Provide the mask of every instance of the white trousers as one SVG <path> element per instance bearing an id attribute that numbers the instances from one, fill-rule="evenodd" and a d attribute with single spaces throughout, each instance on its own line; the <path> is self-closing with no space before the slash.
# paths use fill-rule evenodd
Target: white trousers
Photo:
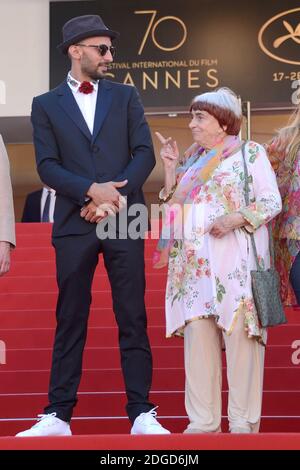
<path id="1" fill-rule="evenodd" d="M 262 402 L 264 356 L 265 348 L 254 339 L 249 339 L 244 328 L 244 315 L 240 314 L 231 335 L 227 335 L 218 328 L 214 319 L 201 319 L 190 322 L 184 329 L 184 347 L 186 380 L 185 391 L 185 406 L 190 422 L 185 432 L 221 432 L 222 398 L 221 392 L 222 384 L 222 335 L 226 350 L 227 376 L 229 391 L 228 406 L 229 431 L 234 432 L 259 432 Z"/>

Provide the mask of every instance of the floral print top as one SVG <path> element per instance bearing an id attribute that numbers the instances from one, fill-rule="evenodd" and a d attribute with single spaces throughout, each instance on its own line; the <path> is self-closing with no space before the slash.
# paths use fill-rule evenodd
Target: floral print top
<path id="1" fill-rule="evenodd" d="M 193 203 L 184 222 L 185 226 L 185 235 L 182 240 L 174 240 L 170 251 L 166 297 L 166 336 L 182 335 L 186 324 L 190 321 L 201 318 L 215 317 L 218 326 L 228 334 L 232 333 L 238 314 L 245 313 L 245 327 L 249 336 L 265 343 L 265 332 L 259 325 L 251 288 L 250 270 L 256 269 L 249 233 L 244 229 L 237 229 L 218 239 L 209 234 L 209 227 L 216 218 L 239 210 L 250 224 L 245 228 L 254 233 L 258 254 L 262 264 L 267 268 L 270 262 L 268 236 L 265 224 L 281 211 L 281 199 L 274 172 L 263 147 L 255 142 L 248 142 L 245 148 L 245 153 L 249 175 L 250 193 L 250 205 L 245 208 L 244 189 L 244 171 L 243 158 L 241 150 L 230 156 L 221 160 L 205 184 L 193 189 Z"/>
<path id="2" fill-rule="evenodd" d="M 292 265 L 296 257 L 300 250 L 300 152 L 299 150 L 291 167 L 286 163 L 286 159 L 282 158 L 276 171 L 277 175 L 277 181 L 282 198 L 283 208 L 282 212 L 278 215 L 274 222 L 274 238 L 276 267 L 280 275 L 281 281 L 281 298 L 285 305 L 292 305 L 297 303 L 295 297 L 294 293 L 289 281 L 289 276 Z"/>

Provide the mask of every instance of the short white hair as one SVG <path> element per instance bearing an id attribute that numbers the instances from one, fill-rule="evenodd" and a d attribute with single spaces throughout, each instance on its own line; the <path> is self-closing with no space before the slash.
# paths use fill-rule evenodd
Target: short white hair
<path id="1" fill-rule="evenodd" d="M 204 93 L 196 96 L 193 100 L 192 104 L 199 102 L 203 102 L 215 105 L 223 109 L 229 110 L 233 112 L 237 118 L 241 118 L 242 116 L 241 102 L 235 93 L 230 89 L 226 87 L 222 87 L 217 90 L 209 92 Z"/>

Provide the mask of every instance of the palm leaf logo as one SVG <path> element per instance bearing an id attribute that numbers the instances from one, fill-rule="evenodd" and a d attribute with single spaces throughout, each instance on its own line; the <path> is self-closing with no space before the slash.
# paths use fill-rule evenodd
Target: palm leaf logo
<path id="1" fill-rule="evenodd" d="M 286 34 L 276 39 L 273 43 L 274 48 L 278 48 L 283 43 L 289 39 L 291 39 L 298 44 L 300 44 L 300 22 L 295 29 L 295 31 L 293 28 L 288 22 L 284 20 L 283 23 L 284 27 L 285 27 L 289 34 Z"/>

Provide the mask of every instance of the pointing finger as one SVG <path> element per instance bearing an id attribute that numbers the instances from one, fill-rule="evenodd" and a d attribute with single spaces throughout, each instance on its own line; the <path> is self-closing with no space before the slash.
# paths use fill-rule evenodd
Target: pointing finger
<path id="1" fill-rule="evenodd" d="M 155 134 L 162 144 L 165 145 L 169 143 L 171 139 L 171 137 L 167 138 L 167 139 L 162 136 L 159 132 L 155 132 Z"/>

